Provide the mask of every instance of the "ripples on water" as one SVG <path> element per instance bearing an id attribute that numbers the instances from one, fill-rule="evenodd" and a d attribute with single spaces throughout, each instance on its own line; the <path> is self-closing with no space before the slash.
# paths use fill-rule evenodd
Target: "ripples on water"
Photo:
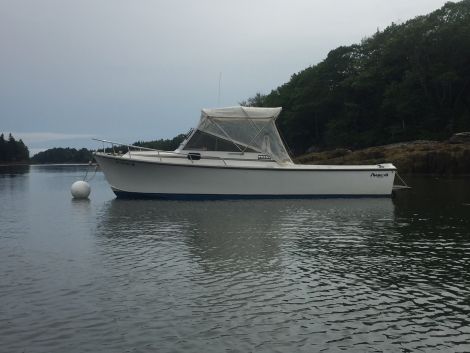
<path id="1" fill-rule="evenodd" d="M 91 201 L 71 201 L 68 189 L 76 177 L 83 175 L 83 169 L 33 167 L 21 173 L 16 171 L 0 174 L 0 351 L 9 352 L 203 352 L 297 352 L 344 351 L 351 352 L 394 351 L 470 351 L 470 318 L 469 279 L 470 235 L 468 178 L 452 180 L 425 178 L 412 180 L 415 189 L 394 199 L 189 202 L 133 201 L 115 200 L 100 173 L 92 183 Z"/>

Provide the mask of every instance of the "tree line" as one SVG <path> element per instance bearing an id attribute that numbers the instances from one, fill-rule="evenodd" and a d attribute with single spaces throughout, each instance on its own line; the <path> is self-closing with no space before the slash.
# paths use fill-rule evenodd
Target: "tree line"
<path id="1" fill-rule="evenodd" d="M 31 158 L 31 162 L 43 164 L 46 163 L 87 163 L 93 160 L 93 151 L 85 148 L 80 149 L 70 148 L 52 148 L 38 153 Z M 185 135 L 181 134 L 171 139 L 161 139 L 150 141 L 139 141 L 134 143 L 135 146 L 143 147 L 161 150 L 169 150 L 167 151 L 175 150 L 184 139 Z M 115 146 L 115 148 L 105 148 L 106 152 L 126 153 L 129 148 L 122 146 Z"/>
<path id="2" fill-rule="evenodd" d="M 453 132 L 470 130 L 470 0 L 465 0 L 455 3 L 448 2 L 441 8 L 425 16 L 420 16 L 401 24 L 393 24 L 354 45 L 339 47 L 331 51 L 323 61 L 291 76 L 290 81 L 264 95 L 259 93 L 241 104 L 252 106 L 283 106 L 283 111 L 278 120 L 280 131 L 295 154 L 300 154 L 310 149 L 340 147 L 359 148 L 419 139 L 447 139 Z"/>
<path id="3" fill-rule="evenodd" d="M 8 139 L 5 139 L 3 132 L 0 136 L 0 162 L 25 162 L 29 160 L 29 152 L 28 148 L 21 139 L 17 140 L 13 137 L 11 133 L 9 134 Z"/>
<path id="4" fill-rule="evenodd" d="M 93 159 L 92 153 L 93 152 L 85 148 L 80 149 L 70 148 L 52 148 L 45 151 L 40 152 L 36 154 L 31 158 L 31 162 L 36 163 L 87 163 Z"/>
<path id="5" fill-rule="evenodd" d="M 170 151 L 175 150 L 185 138 L 185 134 L 180 134 L 175 137 L 171 139 L 160 139 L 146 142 L 142 141 L 135 142 L 133 145 L 137 146 L 142 147 L 150 148 L 159 150 Z"/>

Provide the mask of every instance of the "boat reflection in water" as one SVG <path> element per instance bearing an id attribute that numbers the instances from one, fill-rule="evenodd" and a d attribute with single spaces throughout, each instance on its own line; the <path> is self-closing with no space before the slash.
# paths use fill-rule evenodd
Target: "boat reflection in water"
<path id="1" fill-rule="evenodd" d="M 393 218 L 394 208 L 391 199 L 319 200 L 280 200 L 189 202 L 144 200 L 124 200 L 116 199 L 108 202 L 99 214 L 98 233 L 105 242 L 112 242 L 114 246 L 103 246 L 107 250 L 116 251 L 116 256 L 125 256 L 120 250 L 126 253 L 145 251 L 147 258 L 161 261 L 164 257 L 169 263 L 182 261 L 191 267 L 196 263 L 209 271 L 232 271 L 237 270 L 266 271 L 282 266 L 283 261 L 290 261 L 293 253 L 300 254 L 303 247 L 312 248 L 311 242 L 319 242 L 322 247 L 332 247 L 335 251 L 339 251 L 336 237 L 342 237 L 342 245 L 349 239 L 361 235 L 360 240 L 366 242 L 370 240 L 368 235 L 382 225 L 388 226 Z"/>

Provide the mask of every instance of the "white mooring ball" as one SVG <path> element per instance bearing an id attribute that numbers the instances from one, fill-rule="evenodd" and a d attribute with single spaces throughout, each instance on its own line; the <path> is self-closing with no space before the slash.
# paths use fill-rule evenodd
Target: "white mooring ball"
<path id="1" fill-rule="evenodd" d="M 72 184 L 71 189 L 72 196 L 76 199 L 83 199 L 87 198 L 90 194 L 91 190 L 90 186 L 87 182 L 83 181 L 77 181 Z"/>

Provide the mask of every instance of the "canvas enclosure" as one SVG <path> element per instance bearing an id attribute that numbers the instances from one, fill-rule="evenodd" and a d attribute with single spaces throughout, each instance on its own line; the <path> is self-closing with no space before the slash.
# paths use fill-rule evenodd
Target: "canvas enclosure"
<path id="1" fill-rule="evenodd" d="M 275 121 L 281 112 L 281 108 L 233 107 L 228 108 L 208 109 L 203 109 L 199 125 L 183 149 L 240 152 L 256 152 L 268 155 L 274 160 L 280 163 L 290 163 L 292 162 L 283 143 L 276 126 Z"/>

